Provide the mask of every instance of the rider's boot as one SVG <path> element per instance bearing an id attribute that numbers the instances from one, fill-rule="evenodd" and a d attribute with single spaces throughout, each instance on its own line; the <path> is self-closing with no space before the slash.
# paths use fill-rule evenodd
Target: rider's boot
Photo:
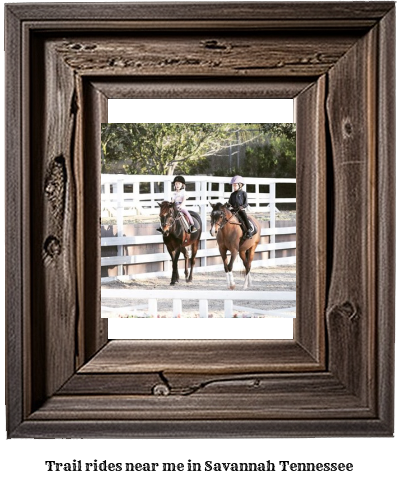
<path id="1" fill-rule="evenodd" d="M 159 227 L 155 230 L 163 234 L 163 231 L 161 227 Z"/>
<path id="2" fill-rule="evenodd" d="M 191 225 L 189 231 L 190 233 L 194 233 L 197 232 L 197 227 L 196 229 L 195 225 Z"/>

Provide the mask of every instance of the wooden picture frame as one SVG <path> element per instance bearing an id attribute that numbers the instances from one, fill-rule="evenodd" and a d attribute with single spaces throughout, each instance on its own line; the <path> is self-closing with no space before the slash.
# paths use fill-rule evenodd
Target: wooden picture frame
<path id="1" fill-rule="evenodd" d="M 12 438 L 98 437 L 391 436 L 393 432 L 394 307 L 394 168 L 395 164 L 394 63 L 395 10 L 393 2 L 269 3 L 153 4 L 10 4 L 6 6 L 6 141 L 7 411 L 8 435 Z M 297 312 L 293 341 L 107 341 L 106 321 L 100 319 L 99 213 L 100 123 L 106 121 L 107 98 L 154 98 L 294 98 L 296 102 L 298 183 Z"/>

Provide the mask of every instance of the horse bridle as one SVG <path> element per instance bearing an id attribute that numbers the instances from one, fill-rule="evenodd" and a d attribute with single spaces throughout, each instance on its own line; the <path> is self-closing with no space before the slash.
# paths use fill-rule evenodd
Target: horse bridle
<path id="1" fill-rule="evenodd" d="M 228 223 L 237 225 L 241 225 L 241 223 L 239 222 L 231 222 L 230 220 L 237 215 L 233 211 L 232 214 L 228 219 L 224 210 L 219 209 L 221 210 L 216 210 L 222 214 L 223 219 L 221 224 L 219 224 L 219 229 L 222 230 L 224 226 Z M 214 225 L 216 225 L 217 221 L 215 219 L 214 221 Z M 218 221 L 220 218 L 219 216 Z"/>
<path id="2" fill-rule="evenodd" d="M 163 216 L 160 216 L 161 226 L 162 228 L 168 224 L 169 228 L 172 228 L 176 221 L 179 220 L 180 216 L 178 209 L 171 206 L 167 215 Z M 175 212 L 175 214 L 174 215 L 170 213 L 170 211 Z"/>
<path id="3" fill-rule="evenodd" d="M 178 217 L 175 217 L 169 213 L 167 215 L 163 216 L 160 217 L 161 222 L 161 226 L 165 226 L 167 224 L 170 226 L 168 227 L 172 227 L 175 222 L 177 218 Z M 171 220 L 171 224 L 170 222 Z"/>

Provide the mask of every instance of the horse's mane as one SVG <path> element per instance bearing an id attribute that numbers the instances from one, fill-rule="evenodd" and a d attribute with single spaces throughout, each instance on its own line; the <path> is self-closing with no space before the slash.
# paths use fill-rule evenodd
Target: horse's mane
<path id="1" fill-rule="evenodd" d="M 220 202 L 218 202 L 214 205 L 213 210 L 214 211 L 219 211 L 223 208 L 221 207 L 225 208 L 225 205 L 222 203 Z"/>
<path id="2" fill-rule="evenodd" d="M 170 207 L 171 207 L 170 202 L 166 201 L 164 201 L 160 204 L 161 212 L 168 212 Z M 173 203 L 173 208 L 175 208 L 175 203 Z"/>

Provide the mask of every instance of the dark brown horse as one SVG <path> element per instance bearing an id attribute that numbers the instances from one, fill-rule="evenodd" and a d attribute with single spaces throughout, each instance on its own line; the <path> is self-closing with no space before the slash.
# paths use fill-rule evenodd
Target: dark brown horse
<path id="1" fill-rule="evenodd" d="M 162 203 L 158 203 L 160 207 L 160 213 L 161 227 L 163 231 L 163 239 L 165 244 L 172 259 L 173 270 L 170 285 L 173 285 L 179 281 L 178 264 L 180 253 L 182 253 L 185 259 L 185 270 L 186 282 L 191 282 L 193 271 L 195 264 L 195 260 L 200 240 L 202 228 L 202 222 L 200 216 L 196 213 L 190 210 L 189 212 L 193 218 L 195 227 L 197 228 L 197 232 L 193 233 L 187 233 L 183 227 L 180 219 L 185 217 L 178 210 L 175 204 L 164 200 Z M 189 258 L 191 267 L 189 275 L 188 268 L 188 264 Z M 189 254 L 187 247 L 191 247 L 191 257 Z"/>
<path id="2" fill-rule="evenodd" d="M 221 203 L 211 204 L 212 208 L 211 217 L 211 227 L 210 231 L 211 235 L 216 237 L 220 253 L 223 260 L 227 283 L 227 287 L 231 289 L 235 289 L 235 284 L 232 270 L 234 262 L 239 253 L 245 267 L 246 273 L 244 288 L 245 289 L 251 285 L 251 278 L 250 274 L 251 266 L 255 251 L 260 239 L 260 224 L 256 219 L 248 215 L 248 218 L 257 230 L 251 239 L 244 239 L 243 236 L 246 231 L 236 215 L 229 210 L 226 206 Z M 228 263 L 227 250 L 232 254 Z"/>

